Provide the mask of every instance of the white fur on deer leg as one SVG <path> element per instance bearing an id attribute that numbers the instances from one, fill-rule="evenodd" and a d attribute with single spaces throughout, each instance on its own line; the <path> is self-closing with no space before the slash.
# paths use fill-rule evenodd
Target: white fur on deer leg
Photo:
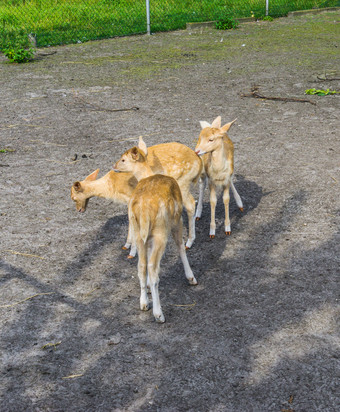
<path id="1" fill-rule="evenodd" d="M 140 309 L 143 311 L 148 311 L 150 309 L 150 305 L 148 299 L 147 294 L 142 291 L 141 290 L 140 303 Z"/>
<path id="2" fill-rule="evenodd" d="M 211 226 L 210 231 L 209 233 L 210 237 L 214 237 L 215 235 L 215 226 L 213 229 Z"/>
<path id="3" fill-rule="evenodd" d="M 183 243 L 179 251 L 179 252 L 184 268 L 186 277 L 189 282 L 190 285 L 197 285 L 197 281 L 192 271 L 188 261 L 184 247 L 184 245 Z"/>
<path id="4" fill-rule="evenodd" d="M 132 244 L 131 247 L 130 252 L 128 256 L 129 259 L 134 258 L 136 256 L 137 250 L 137 249 L 135 244 Z"/>
<path id="5" fill-rule="evenodd" d="M 208 178 L 200 178 L 199 181 L 199 197 L 197 206 L 196 210 L 195 219 L 198 220 L 201 218 L 203 206 L 203 200 L 205 188 L 207 184 Z"/>
<path id="6" fill-rule="evenodd" d="M 188 238 L 188 239 L 185 246 L 186 246 L 187 249 L 191 248 L 193 244 L 196 237 L 195 232 L 195 217 L 193 216 L 192 215 L 191 222 L 189 222 L 189 232 L 190 232 L 192 236 Z"/>
<path id="7" fill-rule="evenodd" d="M 153 308 L 153 314 L 156 321 L 160 323 L 164 323 L 165 322 L 165 318 L 162 312 L 161 306 L 160 303 L 158 287 L 158 281 L 154 281 L 152 282 L 151 283 L 151 289 Z"/>
<path id="8" fill-rule="evenodd" d="M 225 233 L 229 235 L 230 233 L 231 235 L 231 226 L 229 225 L 225 225 Z"/>
<path id="9" fill-rule="evenodd" d="M 131 243 L 126 242 L 124 246 L 122 248 L 123 250 L 127 250 L 130 249 L 131 245 Z"/>

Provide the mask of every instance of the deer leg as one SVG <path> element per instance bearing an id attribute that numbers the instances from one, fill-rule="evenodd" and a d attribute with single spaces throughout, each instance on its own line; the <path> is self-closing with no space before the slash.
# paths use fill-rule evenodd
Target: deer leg
<path id="1" fill-rule="evenodd" d="M 131 248 L 128 257 L 128 259 L 134 258 L 136 255 L 137 251 L 136 242 L 134 234 L 134 229 L 132 223 L 131 225 L 129 220 L 129 222 L 128 239 L 130 235 L 130 244 Z"/>
<path id="2" fill-rule="evenodd" d="M 125 245 L 121 248 L 124 250 L 126 250 L 130 248 L 131 247 L 132 239 L 132 225 L 129 220 L 128 231 L 127 239 Z"/>
<path id="3" fill-rule="evenodd" d="M 187 190 L 182 192 L 183 204 L 187 212 L 188 218 L 188 224 L 189 228 L 188 232 L 188 239 L 186 243 L 186 248 L 190 248 L 193 244 L 196 236 L 195 233 L 195 201 L 193 197 L 190 192 Z"/>
<path id="4" fill-rule="evenodd" d="M 235 199 L 236 203 L 242 213 L 244 211 L 243 207 L 243 203 L 240 196 L 239 195 L 234 185 L 232 179 L 230 183 L 231 184 L 231 188 Z"/>
<path id="5" fill-rule="evenodd" d="M 178 250 L 184 269 L 186 278 L 187 278 L 191 286 L 192 285 L 197 285 L 197 281 L 194 276 L 189 264 L 186 253 L 183 240 L 183 225 L 182 218 L 180 218 L 180 220 L 177 225 L 172 228 L 172 234 Z"/>
<path id="6" fill-rule="evenodd" d="M 204 191 L 207 183 L 208 178 L 206 177 L 200 177 L 199 182 L 199 197 L 196 211 L 195 218 L 196 220 L 200 220 L 202 214 L 203 204 Z"/>
<path id="7" fill-rule="evenodd" d="M 146 272 L 147 266 L 147 247 L 144 243 L 142 239 L 138 239 L 137 243 L 138 253 L 138 275 L 140 282 L 141 293 L 140 298 L 140 309 L 145 311 L 150 309 L 148 296 L 147 295 L 147 270 Z"/>
<path id="8" fill-rule="evenodd" d="M 212 240 L 215 236 L 216 225 L 215 220 L 215 212 L 217 200 L 216 192 L 216 188 L 214 184 L 210 182 L 209 186 L 210 190 L 210 201 L 211 213 L 210 232 L 210 238 L 212 238 Z"/>
<path id="9" fill-rule="evenodd" d="M 154 236 L 152 240 L 153 245 L 148 261 L 148 274 L 153 304 L 153 314 L 157 322 L 161 323 L 165 323 L 165 318 L 162 311 L 160 302 L 159 293 L 158 287 L 159 283 L 160 261 L 163 255 L 167 241 L 166 236 Z"/>
<path id="10" fill-rule="evenodd" d="M 231 233 L 230 220 L 229 216 L 229 212 L 230 192 L 230 181 L 226 184 L 228 185 L 223 186 L 223 199 L 225 210 L 225 231 L 226 235 L 230 235 Z"/>

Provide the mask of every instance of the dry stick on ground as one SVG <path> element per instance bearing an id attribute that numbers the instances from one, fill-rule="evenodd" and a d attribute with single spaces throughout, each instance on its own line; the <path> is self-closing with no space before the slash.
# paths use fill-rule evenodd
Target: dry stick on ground
<path id="1" fill-rule="evenodd" d="M 50 295 L 54 293 L 55 292 L 49 292 L 47 293 L 38 293 L 29 297 L 14 303 L 13 304 L 1 305 L 0 308 L 7 308 L 15 306 L 21 303 L 26 302 L 26 301 L 38 296 L 46 295 Z"/>
<path id="2" fill-rule="evenodd" d="M 24 253 L 19 252 L 12 250 L 5 250 L 5 252 L 8 252 L 13 254 L 18 255 L 29 257 L 33 257 L 41 259 L 45 259 L 45 258 L 34 254 Z"/>
<path id="3" fill-rule="evenodd" d="M 102 111 L 111 112 L 130 111 L 135 111 L 140 110 L 138 109 L 140 108 L 135 106 L 130 108 L 112 109 L 103 108 L 93 103 L 90 103 L 86 101 L 83 97 L 76 95 L 74 95 L 74 99 L 79 101 L 74 103 L 74 104 L 83 108 L 87 108 L 94 111 Z M 70 104 L 72 103 L 67 103 Z"/>
<path id="4" fill-rule="evenodd" d="M 278 101 L 289 102 L 296 102 L 309 103 L 313 105 L 316 105 L 316 103 L 307 99 L 290 98 L 278 97 L 270 97 L 262 95 L 258 92 L 258 88 L 259 87 L 255 86 L 251 89 L 251 94 L 244 94 L 240 96 L 245 97 L 252 97 L 261 99 Z"/>
<path id="5" fill-rule="evenodd" d="M 41 349 L 49 349 L 47 348 L 53 347 L 54 349 L 55 350 L 56 350 L 56 346 L 60 345 L 62 343 L 60 340 L 59 342 L 53 343 L 48 343 L 42 346 Z"/>
<path id="6" fill-rule="evenodd" d="M 326 75 L 325 78 L 322 78 L 318 76 L 317 75 L 317 79 L 321 81 L 331 81 L 340 80 L 340 78 L 328 78 Z"/>

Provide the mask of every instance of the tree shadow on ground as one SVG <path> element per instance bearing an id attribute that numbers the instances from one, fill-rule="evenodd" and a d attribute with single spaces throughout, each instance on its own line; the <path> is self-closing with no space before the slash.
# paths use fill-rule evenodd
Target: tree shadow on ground
<path id="1" fill-rule="evenodd" d="M 52 293 L 38 302 L 33 300 L 11 310 L 2 333 L 1 349 L 3 354 L 1 403 L 7 411 L 49 409 L 55 411 L 72 410 L 129 410 L 133 411 L 176 410 L 258 410 L 279 410 L 292 394 L 296 396 L 294 407 L 330 410 L 336 400 L 334 380 L 337 344 L 334 327 L 337 294 L 335 286 L 338 267 L 334 257 L 339 235 L 335 236 L 314 250 L 305 251 L 303 246 L 284 262 L 273 259 L 272 250 L 281 242 L 286 230 L 307 201 L 308 195 L 301 190 L 286 201 L 273 219 L 254 228 L 241 247 L 232 258 L 225 259 L 222 254 L 231 239 L 217 236 L 214 242 L 202 240 L 190 253 L 190 258 L 200 270 L 198 288 L 187 288 L 178 282 L 176 287 L 170 277 L 183 273 L 177 261 L 164 271 L 162 301 L 169 315 L 167 324 L 159 325 L 151 321 L 152 314 L 138 312 L 138 282 L 116 279 L 116 295 L 112 296 L 112 289 L 102 290 L 97 297 L 84 302 L 60 292 L 52 286 L 39 283 L 33 276 L 4 262 L 0 262 L 3 285 L 10 279 L 19 279 L 34 287 L 39 293 Z M 63 275 L 74 280 L 81 276 L 83 268 L 93 262 L 93 257 L 100 254 L 104 246 L 115 241 L 114 230 L 125 231 L 126 220 L 115 216 L 104 225 L 89 246 L 67 265 Z M 173 295 L 184 302 L 187 297 L 197 302 L 195 306 L 169 308 Z M 248 182 L 252 195 L 254 210 L 263 195 L 261 189 Z M 43 351 L 40 345 L 48 339 L 61 340 L 61 345 Z M 134 296 L 125 296 L 127 284 L 137 289 Z M 236 216 L 235 233 L 242 216 Z M 244 187 L 239 185 L 241 197 Z M 165 264 L 173 259 L 165 257 Z M 330 396 L 324 397 L 329 388 Z M 311 398 L 316 392 L 320 397 Z"/>

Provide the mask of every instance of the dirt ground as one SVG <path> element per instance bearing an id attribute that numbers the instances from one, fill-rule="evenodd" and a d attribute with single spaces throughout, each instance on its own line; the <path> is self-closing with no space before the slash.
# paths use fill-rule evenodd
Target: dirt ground
<path id="1" fill-rule="evenodd" d="M 339 173 L 340 96 L 304 96 L 305 89 L 315 88 L 340 90 L 340 80 L 321 80 L 340 77 L 340 11 L 242 25 L 239 29 L 225 32 L 205 29 L 123 38 L 39 50 L 36 61 L 26 65 L 12 65 L 0 56 L 0 224 L 0 282 L 1 344 L 0 411 L 276 411 L 337 411 L 339 403 Z M 177 140 L 193 148 L 200 131 L 199 120 L 211 121 L 220 114 L 224 123 L 238 117 L 229 134 L 235 145 L 235 183 L 246 208 L 242 214 L 231 199 L 232 236 L 226 237 L 223 230 L 223 211 L 221 197 L 217 209 L 217 234 L 214 240 L 209 239 L 209 204 L 207 191 L 202 219 L 197 224 L 197 241 L 187 254 L 199 286 L 188 286 L 172 240 L 168 244 L 161 267 L 160 293 L 166 324 L 155 323 L 151 312 L 140 312 L 136 260 L 126 260 L 127 252 L 121 249 L 127 234 L 127 208 L 104 199 L 92 198 L 85 214 L 78 214 L 70 197 L 70 185 L 100 167 L 100 177 L 110 170 L 114 161 L 142 135 L 148 145 Z M 306 102 L 286 102 L 243 97 L 255 84 L 263 95 L 310 100 Z M 140 110 L 115 111 L 135 107 Z"/>

